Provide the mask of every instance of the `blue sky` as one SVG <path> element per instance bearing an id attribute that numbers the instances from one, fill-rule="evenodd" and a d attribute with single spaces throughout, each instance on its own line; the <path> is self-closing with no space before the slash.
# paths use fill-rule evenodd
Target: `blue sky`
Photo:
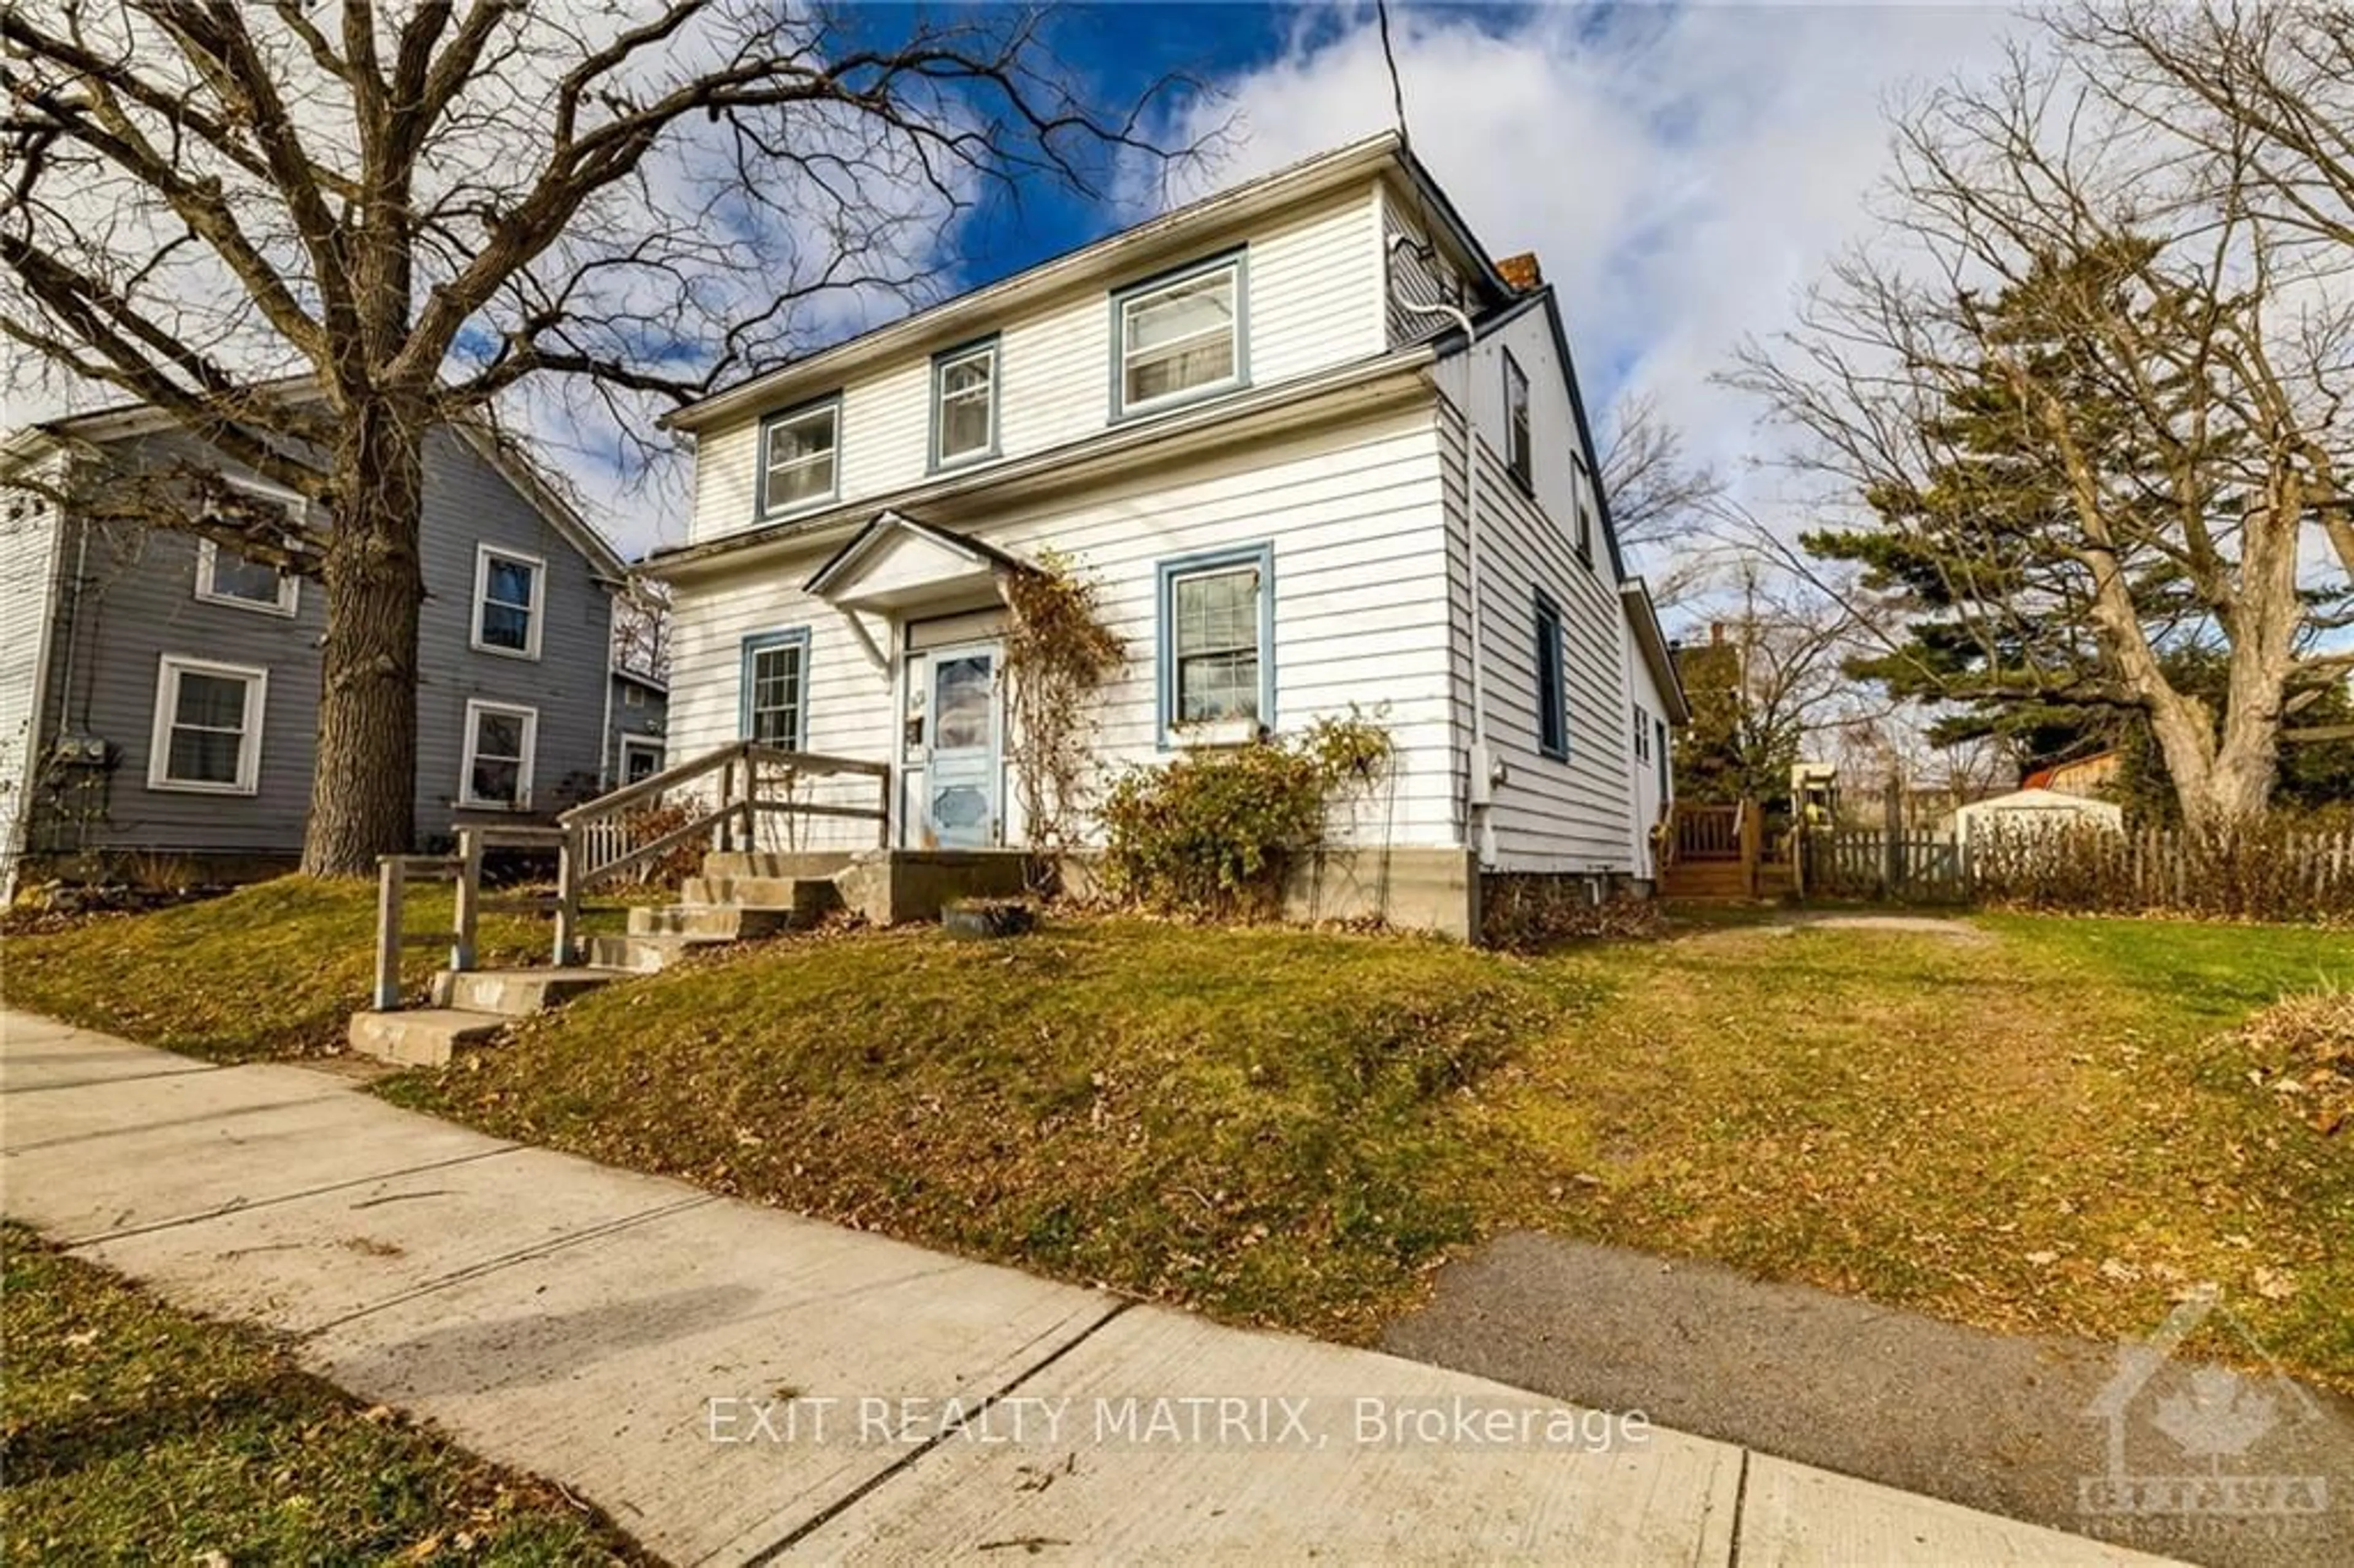
<path id="1" fill-rule="evenodd" d="M 1660 5 L 1515 6 L 1397 5 L 1392 26 L 1415 146 L 1483 241 L 1500 255 L 1533 249 L 1560 290 L 1590 404 L 1604 411 L 1624 392 L 1647 394 L 1682 431 L 1693 454 L 1734 475 L 1754 504 L 1776 503 L 1756 458 L 1755 412 L 1711 380 L 1744 336 L 1766 336 L 1788 321 L 1795 294 L 1867 230 L 1864 194 L 1884 166 L 1886 102 L 1936 79 L 1991 64 L 2015 18 L 1993 5 Z M 1197 78 L 1200 89 L 1163 98 L 1150 128 L 1166 145 L 1214 136 L 1223 152 L 1168 199 L 1197 196 L 1392 124 L 1392 97 L 1371 5 L 1138 4 L 1076 6 L 1054 19 L 1049 42 L 1097 102 L 1129 102 L 1168 74 Z M 1030 184 L 1014 199 L 998 192 L 940 238 L 935 262 L 949 292 L 988 281 L 1136 221 L 1144 212 Z M 683 487 L 672 480 L 613 499 L 615 533 L 633 550 L 684 537 Z M 857 15 L 878 32 L 906 26 L 913 9 L 873 6 Z"/>

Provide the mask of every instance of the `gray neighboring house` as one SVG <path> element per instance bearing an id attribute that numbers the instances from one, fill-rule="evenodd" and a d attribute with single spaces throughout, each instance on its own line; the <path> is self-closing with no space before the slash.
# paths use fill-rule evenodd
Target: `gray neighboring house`
<path id="1" fill-rule="evenodd" d="M 636 782 L 661 771 L 666 764 L 667 681 L 654 675 L 617 664 L 612 672 L 611 744 L 609 749 L 607 776 L 615 787 Z"/>
<path id="2" fill-rule="evenodd" d="M 242 489 L 300 508 L 303 502 L 240 471 L 150 408 L 82 415 L 25 429 L 0 442 L 0 897 L 12 894 L 24 866 L 84 869 L 91 857 L 147 853 L 195 862 L 206 874 L 261 875 L 292 865 L 304 836 L 313 762 L 324 590 L 184 534 L 74 516 L 52 498 L 71 490 L 78 464 L 133 472 L 194 458 Z M 606 787 L 620 758 L 611 733 L 613 598 L 627 568 L 619 555 L 521 458 L 482 431 L 446 427 L 429 437 L 426 457 L 416 833 L 429 846 L 465 821 L 541 819 Z"/>

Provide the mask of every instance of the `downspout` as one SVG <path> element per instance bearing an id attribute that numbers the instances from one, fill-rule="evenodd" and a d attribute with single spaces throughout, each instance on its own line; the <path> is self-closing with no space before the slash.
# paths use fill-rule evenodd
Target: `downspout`
<path id="1" fill-rule="evenodd" d="M 1465 335 L 1466 380 L 1461 411 L 1463 429 L 1462 477 L 1466 505 L 1466 534 L 1470 597 L 1472 738 L 1467 760 L 1467 797 L 1479 862 L 1484 868 L 1497 861 L 1497 847 L 1490 809 L 1499 771 L 1488 741 L 1486 690 L 1484 673 L 1484 596 L 1480 566 L 1480 528 L 1477 493 L 1476 428 L 1472 412 L 1473 390 L 1471 354 L 1479 336 L 1470 314 L 1457 305 L 1446 303 L 1425 304 L 1394 296 L 1393 302 L 1410 314 L 1447 316 Z M 1402 232 L 1390 238 L 1390 253 L 1416 247 L 1412 236 Z"/>

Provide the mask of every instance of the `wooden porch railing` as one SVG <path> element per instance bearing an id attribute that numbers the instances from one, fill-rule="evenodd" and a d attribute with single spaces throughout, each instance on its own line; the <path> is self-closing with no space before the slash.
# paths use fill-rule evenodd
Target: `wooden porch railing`
<path id="1" fill-rule="evenodd" d="M 670 851 L 704 838 L 718 852 L 756 845 L 762 814 L 873 821 L 878 846 L 889 843 L 891 771 L 889 764 L 794 751 L 739 740 L 562 812 L 552 826 L 468 826 L 458 829 L 458 852 L 451 856 L 380 856 L 378 923 L 373 1005 L 376 1011 L 395 1011 L 401 1005 L 400 955 L 405 948 L 450 942 L 451 971 L 462 973 L 477 967 L 476 931 L 483 907 L 554 909 L 553 960 L 558 967 L 578 961 L 580 900 L 586 888 L 650 863 Z M 557 856 L 557 885 L 554 895 L 515 895 L 487 903 L 480 889 L 483 851 L 499 847 L 553 849 Z M 455 880 L 457 890 L 451 932 L 407 933 L 403 918 L 406 884 L 419 880 Z M 686 821 L 646 832 L 638 820 L 668 793 L 716 775 L 716 802 L 697 800 Z M 833 777 L 867 778 L 876 781 L 876 803 L 869 806 L 799 799 L 803 781 Z"/>

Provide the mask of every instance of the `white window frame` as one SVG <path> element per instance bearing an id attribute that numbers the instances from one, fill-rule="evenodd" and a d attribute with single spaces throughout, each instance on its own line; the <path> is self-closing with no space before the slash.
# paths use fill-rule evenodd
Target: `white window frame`
<path id="1" fill-rule="evenodd" d="M 995 338 L 943 354 L 934 360 L 931 419 L 932 443 L 931 464 L 935 471 L 986 460 L 999 453 L 999 408 L 1000 344 Z M 986 361 L 989 378 L 980 395 L 987 413 L 985 438 L 979 446 L 950 453 L 945 447 L 948 431 L 948 375 L 951 370 L 978 361 Z M 958 396 L 968 399 L 974 395 L 968 391 Z"/>
<path id="2" fill-rule="evenodd" d="M 1532 414 L 1531 386 L 1527 375 L 1508 348 L 1501 351 L 1507 472 L 1525 492 L 1533 485 Z"/>
<path id="3" fill-rule="evenodd" d="M 759 428 L 756 492 L 756 518 L 764 519 L 790 514 L 836 501 L 841 494 L 843 435 L 842 399 L 838 394 L 819 402 L 786 411 L 763 420 Z M 832 424 L 832 440 L 822 455 L 792 460 L 780 465 L 770 461 L 771 445 L 776 432 L 822 419 Z M 772 505 L 769 500 L 769 480 L 778 468 L 812 467 L 821 461 L 827 464 L 828 483 L 822 492 Z"/>
<path id="4" fill-rule="evenodd" d="M 290 572 L 277 571 L 278 593 L 275 602 L 266 602 L 220 591 L 216 585 L 217 563 L 222 548 L 209 538 L 199 539 L 195 596 L 199 600 L 261 614 L 291 619 L 298 612 L 299 578 Z"/>
<path id="5" fill-rule="evenodd" d="M 458 804 L 467 810 L 528 811 L 535 782 L 538 709 L 525 705 L 478 698 L 466 702 Z M 472 789 L 472 774 L 478 753 L 479 717 L 485 713 L 523 718 L 522 756 L 518 760 L 517 798 L 513 802 L 478 798 Z"/>
<path id="6" fill-rule="evenodd" d="M 159 658 L 147 780 L 149 789 L 176 792 L 244 796 L 257 795 L 267 700 L 268 671 L 266 667 L 234 664 L 164 652 Z M 247 683 L 247 696 L 241 723 L 237 779 L 230 783 L 205 780 L 175 779 L 169 776 L 171 737 L 178 704 L 180 677 L 186 673 L 241 680 Z"/>
<path id="7" fill-rule="evenodd" d="M 477 561 L 471 627 L 471 645 L 475 651 L 501 657 L 535 662 L 540 660 L 547 570 L 544 556 L 482 542 L 477 545 Z M 493 558 L 528 567 L 532 573 L 531 599 L 526 608 L 526 645 L 519 651 L 487 641 L 483 634 L 484 615 L 489 604 L 490 567 Z"/>
<path id="8" fill-rule="evenodd" d="M 1236 253 L 1186 269 L 1181 272 L 1118 292 L 1114 297 L 1113 395 L 1117 417 L 1122 418 L 1174 406 L 1244 386 L 1247 380 L 1247 331 L 1245 317 L 1247 285 L 1244 254 Z M 1138 355 L 1129 344 L 1130 326 L 1136 311 L 1166 295 L 1195 287 L 1222 274 L 1231 294 L 1232 314 L 1226 332 L 1230 341 L 1230 371 L 1223 377 L 1132 401 L 1126 395 L 1131 361 Z M 1162 344 L 1150 352 L 1157 355 L 1191 343 L 1181 339 L 1175 344 Z"/>

